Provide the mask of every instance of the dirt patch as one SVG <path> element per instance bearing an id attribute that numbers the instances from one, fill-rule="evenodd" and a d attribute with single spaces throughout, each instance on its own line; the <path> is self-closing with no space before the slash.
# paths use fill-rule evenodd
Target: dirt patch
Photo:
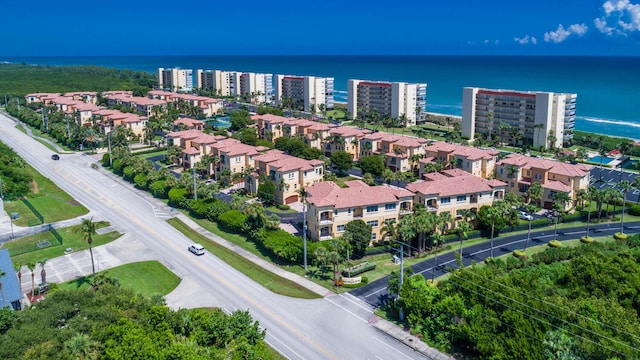
<path id="1" fill-rule="evenodd" d="M 81 204 L 77 201 L 73 199 L 74 200 L 69 200 L 65 202 L 68 204 L 74 206 L 81 206 Z"/>
<path id="2" fill-rule="evenodd" d="M 37 182 L 34 180 L 32 180 L 31 183 L 32 192 L 35 196 L 35 194 L 39 194 L 39 188 Z"/>

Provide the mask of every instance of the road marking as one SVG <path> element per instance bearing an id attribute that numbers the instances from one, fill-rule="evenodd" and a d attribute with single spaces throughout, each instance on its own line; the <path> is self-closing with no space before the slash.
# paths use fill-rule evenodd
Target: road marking
<path id="1" fill-rule="evenodd" d="M 365 295 L 365 298 L 367 298 L 380 292 L 384 290 L 385 289 L 387 288 L 385 287 L 379 289 L 369 293 L 370 294 Z"/>
<path id="2" fill-rule="evenodd" d="M 296 355 L 298 358 L 303 359 L 305 359 L 303 357 L 293 350 L 288 346 L 284 343 L 274 336 L 270 334 L 269 336 L 286 348 L 292 353 Z M 271 343 L 265 339 L 265 343 L 266 342 L 272 347 L 276 349 L 281 354 L 283 354 L 283 352 L 278 350 L 278 348 Z M 292 359 L 291 358 L 286 356 L 287 355 L 282 355 L 284 356 L 288 359 Z"/>
<path id="3" fill-rule="evenodd" d="M 360 299 L 349 293 L 346 293 L 338 295 L 344 298 L 348 301 L 365 310 L 371 313 L 375 312 L 370 308 L 362 304 L 363 303 Z"/>
<path id="4" fill-rule="evenodd" d="M 330 298 L 323 298 L 327 301 L 328 301 L 334 305 L 347 312 L 363 322 L 368 324 L 368 320 L 364 319 L 358 315 L 349 310 L 342 306 L 330 300 Z"/>
<path id="5" fill-rule="evenodd" d="M 381 340 L 376 338 L 373 338 L 376 340 L 386 346 L 395 351 L 406 358 L 412 360 L 412 358 L 406 355 L 398 350 L 387 344 Z"/>

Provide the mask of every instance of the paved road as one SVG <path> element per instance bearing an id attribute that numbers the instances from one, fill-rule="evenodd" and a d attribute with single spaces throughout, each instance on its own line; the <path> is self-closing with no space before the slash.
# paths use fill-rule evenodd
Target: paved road
<path id="1" fill-rule="evenodd" d="M 185 250 L 190 241 L 164 221 L 170 216 L 162 205 L 138 194 L 128 185 L 115 180 L 103 172 L 89 167 L 95 161 L 87 156 L 75 154 L 62 154 L 59 161 L 51 161 L 52 152 L 15 128 L 15 124 L 0 114 L 0 140 L 12 148 L 29 163 L 81 203 L 91 210 L 94 220 L 106 220 L 127 236 L 98 252 L 98 269 L 112 267 L 126 252 L 128 261 L 155 259 L 160 261 L 184 281 L 179 288 L 185 295 L 172 301 L 182 301 L 185 306 L 215 306 L 231 311 L 238 309 L 249 309 L 252 315 L 267 331 L 266 341 L 290 359 L 414 359 L 424 357 L 370 324 L 378 320 L 371 306 L 349 294 L 337 295 L 330 293 L 321 299 L 305 300 L 284 297 L 272 293 L 209 253 L 198 258 Z M 86 253 L 80 252 L 67 257 L 74 270 L 64 271 L 62 263 L 48 270 L 52 277 L 66 280 L 65 274 L 90 274 L 91 266 Z"/>
<path id="2" fill-rule="evenodd" d="M 446 274 L 452 269 L 457 269 L 456 253 L 459 251 L 453 243 L 454 250 L 437 256 L 437 268 L 434 258 L 418 263 L 411 267 L 415 275 L 421 275 L 428 279 Z M 378 307 L 389 299 L 387 288 L 388 277 L 384 277 L 350 292 L 354 296 L 358 297 L 372 306 Z M 511 253 L 515 250 L 524 248 L 527 238 L 527 233 L 518 235 L 508 236 L 494 239 L 494 257 Z M 469 266 L 472 262 L 479 263 L 491 256 L 491 250 L 490 241 L 463 248 L 463 266 Z M 578 239 L 586 234 L 586 225 L 572 228 L 558 229 L 556 237 L 559 241 Z M 620 223 L 590 225 L 590 236 L 594 237 L 598 236 L 611 235 L 620 230 Z M 541 231 L 532 231 L 528 246 L 545 244 L 554 238 L 554 229 Z M 640 222 L 633 222 L 624 224 L 624 232 L 628 234 L 640 232 Z"/>

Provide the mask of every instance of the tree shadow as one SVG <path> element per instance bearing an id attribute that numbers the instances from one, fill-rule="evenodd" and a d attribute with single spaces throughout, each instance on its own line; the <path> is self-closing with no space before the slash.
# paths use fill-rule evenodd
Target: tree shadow
<path id="1" fill-rule="evenodd" d="M 73 284 L 74 284 L 76 289 L 78 289 L 82 287 L 86 284 L 89 287 L 93 286 L 92 285 L 92 277 L 90 276 L 83 276 L 78 278 L 68 283 Z"/>

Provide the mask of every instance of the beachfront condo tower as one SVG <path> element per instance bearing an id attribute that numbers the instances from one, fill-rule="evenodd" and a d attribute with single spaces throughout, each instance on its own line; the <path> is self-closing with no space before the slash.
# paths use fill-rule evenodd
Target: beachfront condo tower
<path id="1" fill-rule="evenodd" d="M 565 144 L 571 144 L 573 138 L 577 94 L 530 91 L 501 90 L 470 87 L 464 87 L 463 92 L 462 125 L 462 136 L 471 140 L 480 137 L 491 140 L 499 139 L 503 143 L 519 146 L 526 145 L 536 148 L 561 147 Z"/>
<path id="2" fill-rule="evenodd" d="M 192 90 L 193 86 L 193 74 L 192 70 L 188 70 L 176 68 L 158 68 L 158 88 L 162 90 L 167 90 L 176 92 L 183 91 L 188 91 Z"/>
<path id="3" fill-rule="evenodd" d="M 333 109 L 334 105 L 334 78 L 326 78 L 310 76 L 302 76 L 276 75 L 275 84 L 275 104 L 294 109 L 307 111 L 313 113 L 320 111 Z"/>
<path id="4" fill-rule="evenodd" d="M 236 96 L 240 97 L 242 101 L 250 102 L 254 104 L 273 103 L 273 74 L 268 74 L 232 71 L 210 70 L 197 69 L 196 71 L 197 87 L 200 89 L 207 89 L 216 91 L 220 96 Z"/>
<path id="5" fill-rule="evenodd" d="M 359 116 L 366 118 L 370 116 L 377 116 L 382 119 L 389 117 L 399 119 L 401 126 L 412 126 L 424 119 L 426 108 L 426 96 L 427 84 L 413 84 L 402 82 L 394 82 L 366 81 L 352 79 L 348 81 L 348 101 L 347 108 L 352 120 Z"/>

